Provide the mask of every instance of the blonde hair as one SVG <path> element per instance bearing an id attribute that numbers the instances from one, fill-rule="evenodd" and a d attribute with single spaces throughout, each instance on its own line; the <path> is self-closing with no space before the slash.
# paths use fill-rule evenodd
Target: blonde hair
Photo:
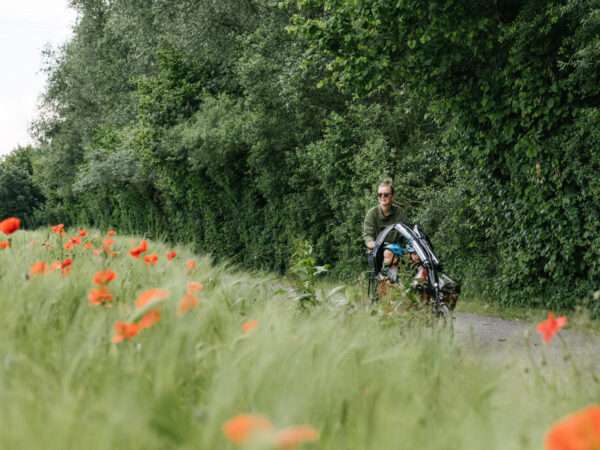
<path id="1" fill-rule="evenodd" d="M 391 178 L 387 177 L 388 178 L 384 178 L 379 184 L 378 187 L 383 187 L 381 186 L 389 187 L 392 195 L 394 194 L 394 190 L 393 181 Z"/>

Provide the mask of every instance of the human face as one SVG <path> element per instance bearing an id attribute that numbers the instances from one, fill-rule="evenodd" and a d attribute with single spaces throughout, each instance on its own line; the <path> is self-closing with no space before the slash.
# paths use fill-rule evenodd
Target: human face
<path id="1" fill-rule="evenodd" d="M 390 186 L 380 186 L 377 193 L 379 205 L 386 211 L 391 205 L 393 200 L 393 195 Z"/>

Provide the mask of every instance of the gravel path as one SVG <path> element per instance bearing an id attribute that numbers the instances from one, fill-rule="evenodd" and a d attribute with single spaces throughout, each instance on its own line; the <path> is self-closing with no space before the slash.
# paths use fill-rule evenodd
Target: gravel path
<path id="1" fill-rule="evenodd" d="M 462 313 L 456 312 L 454 316 L 454 334 L 457 342 L 472 351 L 478 356 L 495 364 L 528 367 L 532 365 L 533 360 L 539 368 L 545 361 L 549 364 L 571 366 L 573 362 L 582 371 L 591 371 L 600 375 L 600 337 L 586 333 L 566 329 L 561 331 L 550 344 L 544 344 L 535 329 L 535 324 L 519 320 L 508 320 L 468 313 Z"/>

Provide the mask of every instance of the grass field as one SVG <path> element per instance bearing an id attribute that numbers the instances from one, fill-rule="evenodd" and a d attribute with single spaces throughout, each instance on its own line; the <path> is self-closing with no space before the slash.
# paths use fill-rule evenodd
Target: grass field
<path id="1" fill-rule="evenodd" d="M 427 449 L 540 449 L 551 424 L 568 413 L 599 400 L 599 385 L 548 366 L 526 372 L 486 366 L 451 340 L 450 332 L 394 317 L 374 315 L 354 298 L 302 309 L 276 277 L 212 265 L 208 258 L 195 256 L 183 247 L 172 249 L 153 241 L 137 259 L 128 254 L 142 239 L 114 236 L 112 244 L 97 232 L 91 232 L 68 251 L 63 247 L 78 230 L 62 236 L 46 231 L 14 233 L 10 247 L 0 251 L 0 448 L 12 450 L 179 449 L 230 449 L 236 447 L 223 432 L 223 424 L 239 414 L 262 415 L 277 429 L 307 424 L 320 435 L 317 442 L 281 443 L 275 431 L 265 431 L 236 446 L 249 449 L 294 448 L 342 450 Z M 112 269 L 117 278 L 103 284 L 113 298 L 106 306 L 90 304 L 89 292 L 102 286 L 92 282 L 97 271 Z M 128 338 L 121 326 L 123 342 L 113 343 L 118 321 L 132 325 L 137 334 Z M 149 288 L 167 291 L 137 309 L 136 301 Z M 47 269 L 38 274 L 31 273 L 32 266 L 43 260 Z M 71 257 L 71 265 L 48 269 L 53 261 L 63 262 Z M 155 264 L 143 257 L 154 253 L 159 257 Z M 175 249 L 178 255 L 168 262 L 166 253 Z M 154 318 L 140 327 L 140 320 Z"/>

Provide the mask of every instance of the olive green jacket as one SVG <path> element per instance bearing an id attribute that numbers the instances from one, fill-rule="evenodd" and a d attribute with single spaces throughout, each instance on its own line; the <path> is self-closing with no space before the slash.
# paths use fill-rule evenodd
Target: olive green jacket
<path id="1" fill-rule="evenodd" d="M 375 240 L 380 232 L 388 226 L 400 222 L 404 222 L 404 215 L 399 206 L 392 205 L 388 215 L 386 217 L 379 206 L 375 206 L 368 211 L 363 224 L 363 238 L 366 245 L 370 240 Z"/>

